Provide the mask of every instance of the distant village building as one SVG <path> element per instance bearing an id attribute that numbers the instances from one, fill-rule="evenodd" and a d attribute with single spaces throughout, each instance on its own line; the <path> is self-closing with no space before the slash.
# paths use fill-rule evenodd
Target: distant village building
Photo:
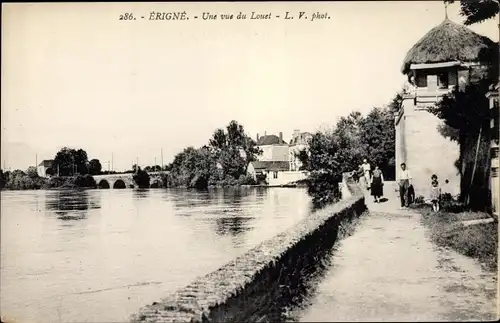
<path id="1" fill-rule="evenodd" d="M 268 183 L 266 184 L 272 185 L 278 182 L 280 178 L 281 173 L 285 172 L 289 170 L 289 166 L 287 161 L 254 161 L 249 164 L 247 172 L 257 181 L 262 178 Z M 277 185 L 282 185 L 281 183 Z"/>
<path id="2" fill-rule="evenodd" d="M 47 170 L 52 167 L 53 164 L 53 160 L 43 160 L 37 167 L 37 172 L 38 176 L 43 177 L 48 177 Z"/>
<path id="3" fill-rule="evenodd" d="M 498 216 L 500 207 L 499 202 L 499 183 L 500 179 L 498 174 L 499 168 L 499 134 L 500 130 L 499 125 L 499 117 L 500 113 L 499 102 L 499 92 L 500 82 L 491 86 L 489 91 L 486 96 L 489 99 L 491 112 L 491 121 L 490 125 L 492 134 L 490 148 L 491 167 L 490 174 L 490 185 L 492 201 L 492 212 Z"/>
<path id="4" fill-rule="evenodd" d="M 289 148 L 289 153 L 290 171 L 299 171 L 302 165 L 302 164 L 298 157 L 299 152 L 304 150 L 308 151 L 310 141 L 312 137 L 312 134 L 308 132 L 300 132 L 300 130 L 294 130 L 290 143 Z"/>
<path id="5" fill-rule="evenodd" d="M 288 158 L 289 150 L 288 144 L 283 140 L 282 132 L 280 132 L 279 136 L 273 135 L 265 135 L 260 137 L 257 133 L 257 146 L 262 150 L 262 154 L 258 158 L 259 161 L 284 161 L 288 162 Z"/>
<path id="6" fill-rule="evenodd" d="M 250 163 L 247 169 L 247 173 L 251 175 L 257 182 L 262 180 L 270 186 L 276 186 L 287 185 L 307 178 L 307 172 L 299 171 L 300 163 L 296 163 L 296 158 L 290 156 L 290 151 L 294 149 L 307 148 L 307 143 L 308 133 L 301 134 L 296 130 L 289 146 L 283 139 L 282 133 L 280 131 L 279 136 L 266 134 L 260 138 L 257 134 L 257 146 L 262 150 L 262 154 L 258 156 L 258 160 Z M 297 166 L 292 169 L 290 162 L 291 161 Z"/>
<path id="7" fill-rule="evenodd" d="M 430 179 L 433 173 L 437 175 L 444 191 L 457 196 L 460 192 L 460 174 L 455 165 L 459 155 L 459 147 L 457 143 L 445 138 L 439 133 L 438 126 L 443 122 L 432 114 L 428 112 L 428 108 L 433 106 L 456 86 L 462 86 L 467 83 L 476 69 L 481 67 L 479 53 L 495 44 L 486 37 L 477 34 L 465 27 L 455 23 L 446 18 L 441 24 L 433 28 L 410 49 L 405 58 L 402 69 L 402 73 L 408 76 L 408 80 L 414 83 L 406 89 L 403 95 L 403 101 L 395 116 L 396 138 L 396 160 L 397 166 L 396 176 L 401 170 L 399 164 L 405 162 L 411 172 L 416 196 L 429 196 L 430 190 Z"/>

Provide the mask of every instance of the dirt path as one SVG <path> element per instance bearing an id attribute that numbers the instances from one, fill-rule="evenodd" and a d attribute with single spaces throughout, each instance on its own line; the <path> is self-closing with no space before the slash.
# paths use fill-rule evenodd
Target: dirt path
<path id="1" fill-rule="evenodd" d="M 374 204 L 368 195 L 366 201 L 371 213 L 362 219 L 354 234 L 342 241 L 339 248 L 334 254 L 331 267 L 319 284 L 317 292 L 312 302 L 299 316 L 302 322 L 323 321 L 401 321 L 493 320 L 497 317 L 497 280 L 495 274 L 483 271 L 476 261 L 452 251 L 439 248 L 432 244 L 426 236 L 426 230 L 420 223 L 420 215 L 406 210 L 399 210 L 398 194 L 392 189 L 393 183 L 388 183 L 385 193 L 389 200 L 384 203 Z"/>

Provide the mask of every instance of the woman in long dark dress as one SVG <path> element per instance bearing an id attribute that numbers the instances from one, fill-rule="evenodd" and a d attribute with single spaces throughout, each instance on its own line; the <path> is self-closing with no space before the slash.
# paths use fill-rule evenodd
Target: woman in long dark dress
<path id="1" fill-rule="evenodd" d="M 372 173 L 371 180 L 371 194 L 374 198 L 374 202 L 378 204 L 380 197 L 384 196 L 383 195 L 383 186 L 384 182 L 383 175 L 381 171 L 377 165 Z"/>

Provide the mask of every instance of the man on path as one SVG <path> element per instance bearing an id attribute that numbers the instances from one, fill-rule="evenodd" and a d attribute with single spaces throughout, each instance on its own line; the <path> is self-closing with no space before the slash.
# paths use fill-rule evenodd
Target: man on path
<path id="1" fill-rule="evenodd" d="M 399 186 L 399 191 L 401 204 L 401 208 L 407 207 L 409 206 L 408 195 L 408 189 L 411 184 L 411 175 L 408 169 L 406 169 L 406 164 L 402 162 L 401 167 L 402 171 L 399 174 L 398 182 Z"/>

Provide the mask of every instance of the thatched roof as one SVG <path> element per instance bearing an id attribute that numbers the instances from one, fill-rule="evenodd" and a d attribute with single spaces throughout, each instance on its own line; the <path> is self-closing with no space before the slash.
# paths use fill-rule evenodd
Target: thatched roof
<path id="1" fill-rule="evenodd" d="M 484 50 L 488 50 L 495 46 L 494 42 L 488 38 L 476 33 L 464 26 L 453 22 L 447 18 L 441 24 L 433 28 L 412 47 L 407 54 L 404 60 L 401 72 L 407 74 L 411 64 L 421 64 L 447 62 L 454 61 L 473 62 L 480 61 L 480 55 Z"/>

